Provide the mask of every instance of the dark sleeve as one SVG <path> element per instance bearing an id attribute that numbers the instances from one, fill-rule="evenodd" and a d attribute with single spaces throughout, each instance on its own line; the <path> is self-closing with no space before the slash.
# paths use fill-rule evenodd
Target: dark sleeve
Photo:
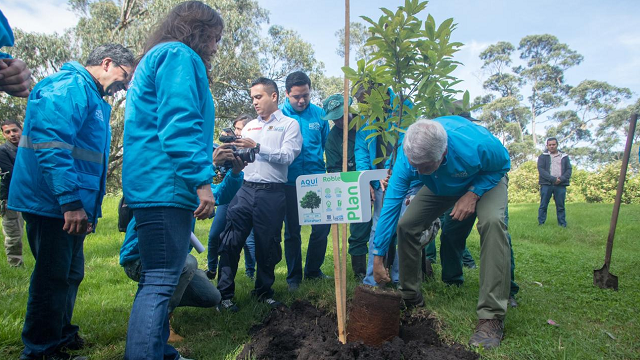
<path id="1" fill-rule="evenodd" d="M 9 155 L 4 148 L 4 146 L 0 148 L 0 168 L 3 173 L 6 172 L 12 172 L 13 170 L 13 163 L 12 163 Z"/>
<path id="2" fill-rule="evenodd" d="M 11 179 L 11 173 L 13 170 L 13 165 L 10 159 L 9 154 L 5 151 L 4 147 L 0 147 L 0 169 L 2 173 L 8 172 L 7 174 L 2 176 L 0 183 L 0 199 L 8 199 L 8 192 L 9 186 Z"/>
<path id="3" fill-rule="evenodd" d="M 342 172 L 342 157 L 341 150 L 343 149 L 337 147 L 333 137 L 329 136 L 326 145 L 325 149 L 326 163 L 326 169 L 328 173 L 338 172 Z"/>
<path id="4" fill-rule="evenodd" d="M 541 154 L 538 158 L 538 160 L 537 165 L 539 173 L 541 179 L 544 179 L 552 183 L 554 183 L 556 179 L 555 177 L 551 176 L 549 171 L 548 170 L 544 168 L 544 162 L 543 157 Z"/>
<path id="5" fill-rule="evenodd" d="M 564 160 L 566 159 L 566 163 L 562 170 L 561 181 L 561 182 L 565 182 L 570 180 L 572 173 L 572 166 L 570 162 L 570 160 L 568 156 L 566 156 Z"/>

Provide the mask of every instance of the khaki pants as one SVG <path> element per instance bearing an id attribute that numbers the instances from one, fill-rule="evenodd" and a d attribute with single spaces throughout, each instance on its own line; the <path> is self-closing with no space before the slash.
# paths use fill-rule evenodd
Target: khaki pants
<path id="1" fill-rule="evenodd" d="M 510 268 L 511 254 L 507 234 L 507 227 L 505 223 L 505 209 L 507 205 L 507 191 L 508 181 L 505 176 L 494 188 L 484 194 L 476 204 L 476 211 L 478 219 L 477 228 L 480 235 L 480 286 L 477 313 L 479 319 L 505 319 L 510 286 Z M 459 197 L 436 196 L 427 187 L 423 187 L 412 201 L 403 216 L 399 221 L 397 231 L 400 268 L 400 289 L 404 299 L 414 300 L 421 296 L 420 288 L 422 280 L 420 275 L 421 255 L 420 235 L 433 221 L 455 204 Z"/>
<path id="2" fill-rule="evenodd" d="M 3 217 L 2 215 L 2 228 L 5 239 L 4 244 L 8 262 L 12 266 L 19 266 L 23 264 L 22 253 L 22 239 L 24 222 L 21 214 L 22 213 L 7 209 Z"/>

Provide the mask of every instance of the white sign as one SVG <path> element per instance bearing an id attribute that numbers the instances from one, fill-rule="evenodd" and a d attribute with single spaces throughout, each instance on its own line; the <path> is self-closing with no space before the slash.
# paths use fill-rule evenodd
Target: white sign
<path id="1" fill-rule="evenodd" d="M 309 175 L 299 176 L 296 181 L 299 221 L 300 225 L 368 222 L 371 218 L 371 203 L 369 187 L 370 181 L 384 179 L 387 175 L 387 169 L 358 171 Z"/>

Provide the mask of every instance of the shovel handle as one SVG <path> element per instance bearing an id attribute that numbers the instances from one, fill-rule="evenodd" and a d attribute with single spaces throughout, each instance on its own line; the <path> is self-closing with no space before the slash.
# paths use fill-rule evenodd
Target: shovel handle
<path id="1" fill-rule="evenodd" d="M 605 260 L 605 266 L 608 270 L 610 263 L 613 243 L 621 201 L 628 164 L 630 156 L 630 153 L 636 126 L 638 114 L 632 114 L 630 120 L 628 135 L 623 157 L 617 190 L 611 221 L 609 233 L 607 242 Z"/>

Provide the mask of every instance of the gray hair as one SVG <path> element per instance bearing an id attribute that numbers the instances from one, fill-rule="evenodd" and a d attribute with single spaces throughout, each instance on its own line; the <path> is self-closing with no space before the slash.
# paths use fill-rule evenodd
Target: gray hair
<path id="1" fill-rule="evenodd" d="M 105 58 L 110 58 L 114 61 L 116 65 L 133 66 L 134 64 L 134 56 L 130 50 L 119 44 L 114 44 L 110 43 L 101 45 L 92 50 L 87 59 L 85 66 L 95 66 L 100 65 Z"/>
<path id="2" fill-rule="evenodd" d="M 409 161 L 414 164 L 422 164 L 432 162 L 440 161 L 447 147 L 447 134 L 443 126 L 439 123 L 433 120 L 421 119 L 413 124 L 408 128 L 403 141 L 403 149 L 406 156 Z"/>

